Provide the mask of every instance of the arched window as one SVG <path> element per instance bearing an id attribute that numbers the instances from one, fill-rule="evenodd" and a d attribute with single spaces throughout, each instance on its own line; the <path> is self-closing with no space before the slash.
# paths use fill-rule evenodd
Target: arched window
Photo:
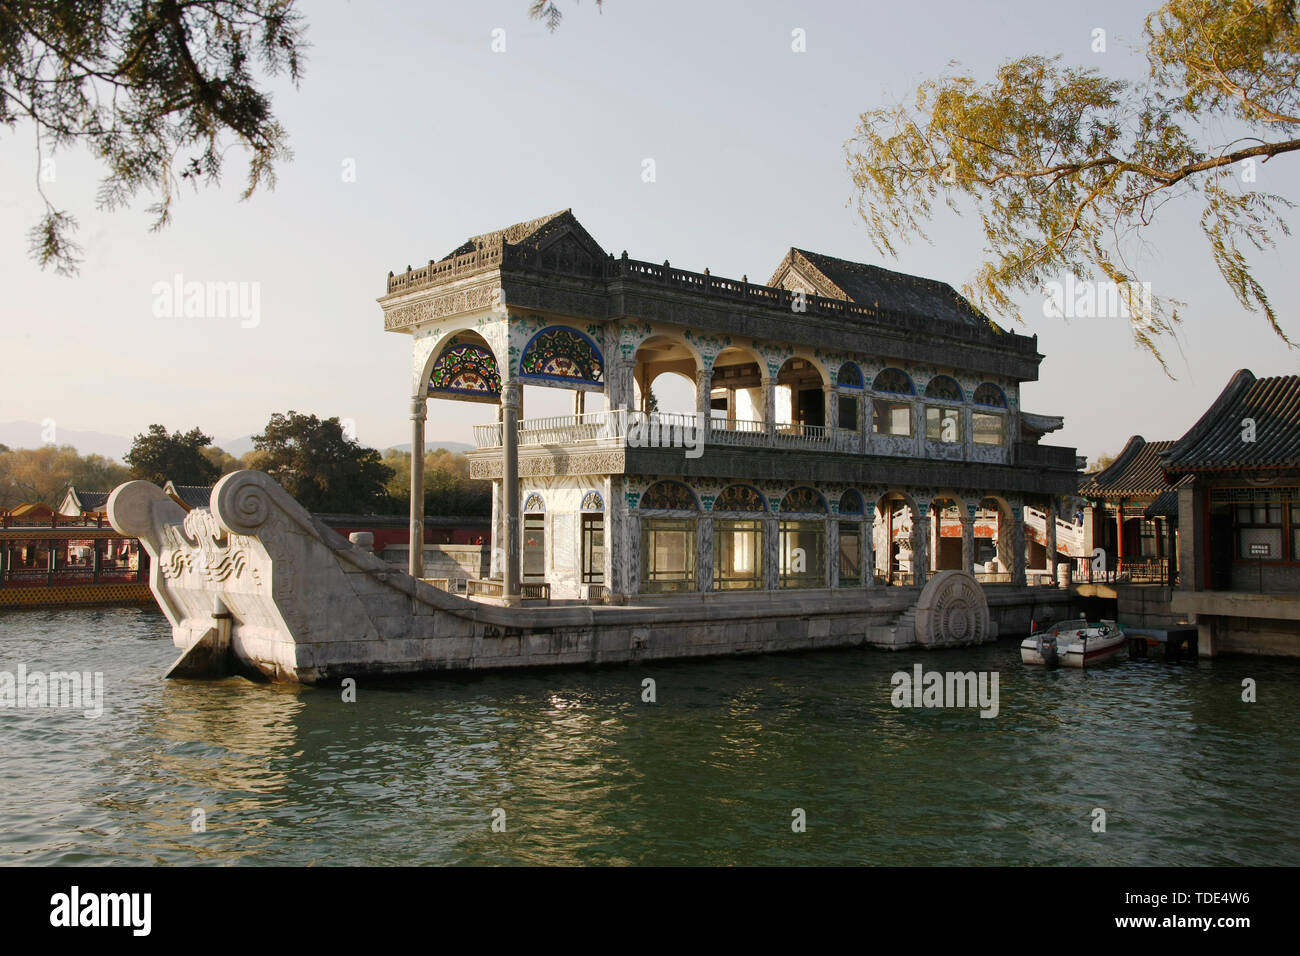
<path id="1" fill-rule="evenodd" d="M 545 505 L 544 500 L 540 494 L 536 493 L 531 493 L 527 496 L 523 509 L 525 513 L 545 513 Z"/>
<path id="2" fill-rule="evenodd" d="M 584 495 L 581 504 L 581 510 L 584 512 L 604 512 L 604 503 L 602 495 L 598 491 L 592 490 Z"/>
<path id="3" fill-rule="evenodd" d="M 681 510 L 698 511 L 698 506 L 694 494 L 688 486 L 676 481 L 664 480 L 651 485 L 641 497 L 639 503 L 639 508 L 651 510 Z"/>
<path id="4" fill-rule="evenodd" d="M 915 389 L 909 376 L 900 369 L 890 367 L 882 370 L 875 378 L 873 382 L 873 389 L 878 392 L 897 394 L 914 395 Z"/>
<path id="5" fill-rule="evenodd" d="M 641 590 L 647 593 L 696 590 L 696 549 L 697 517 L 686 517 L 645 517 L 641 521 Z M 639 503 L 641 509 L 696 512 L 698 508 L 694 493 L 681 482 L 667 480 L 654 483 L 642 496 Z"/>
<path id="6" fill-rule="evenodd" d="M 951 402 L 955 405 L 927 404 L 925 409 L 926 425 L 926 437 L 929 441 L 950 444 L 961 444 L 964 438 L 960 409 L 954 404 L 962 402 L 964 396 L 960 385 L 949 376 L 936 376 L 927 385 L 925 391 L 927 402 Z"/>
<path id="7" fill-rule="evenodd" d="M 713 512 L 764 512 L 768 509 L 764 496 L 754 489 L 746 485 L 737 484 L 726 487 L 714 500 Z"/>
<path id="8" fill-rule="evenodd" d="M 467 342 L 453 343 L 443 351 L 434 364 L 428 385 L 429 394 L 445 394 L 464 395 L 488 399 L 500 398 L 501 380 L 494 353 L 484 346 Z"/>
<path id="9" fill-rule="evenodd" d="M 974 404 L 991 407 L 1006 408 L 1006 401 L 1003 391 L 995 384 L 986 382 L 981 384 L 974 392 L 973 400 Z"/>
<path id="10" fill-rule="evenodd" d="M 861 494 L 855 490 L 851 489 L 844 492 L 840 499 L 839 508 L 839 583 L 841 587 L 859 586 L 862 581 L 862 548 L 864 504 Z"/>
<path id="11" fill-rule="evenodd" d="M 927 399 L 932 399 L 957 402 L 963 401 L 964 396 L 960 386 L 952 377 L 941 375 L 930 380 L 926 387 L 925 394 Z"/>
<path id="12" fill-rule="evenodd" d="M 845 362 L 837 372 L 837 382 L 840 387 L 859 389 L 863 388 L 864 382 L 860 367 L 855 362 Z"/>
<path id="13" fill-rule="evenodd" d="M 885 368 L 873 380 L 873 390 L 891 397 L 875 398 L 872 403 L 872 429 L 875 434 L 898 436 L 912 436 L 912 408 L 910 402 L 897 400 L 891 396 L 913 396 L 915 392 L 910 378 L 898 368 Z"/>
<path id="14" fill-rule="evenodd" d="M 586 493 L 581 502 L 581 582 L 587 585 L 604 585 L 604 573 L 604 499 L 598 491 L 592 490 Z"/>
<path id="15" fill-rule="evenodd" d="M 1004 445 L 1006 441 L 1006 433 L 1005 414 L 1001 411 L 1006 408 L 1005 396 L 998 386 L 987 382 L 980 385 L 975 391 L 973 401 L 978 406 L 999 410 L 995 412 L 974 411 L 972 416 L 973 439 L 976 444 L 985 445 Z"/>
<path id="16" fill-rule="evenodd" d="M 591 339 L 577 330 L 561 326 L 553 326 L 538 332 L 524 348 L 520 362 L 521 377 L 566 382 L 581 382 L 598 386 L 603 380 L 603 362 L 599 350 Z"/>
<path id="17" fill-rule="evenodd" d="M 814 489 L 805 486 L 795 488 L 788 492 L 782 500 L 780 508 L 781 512 L 818 513 L 823 514 L 827 513 L 827 506 L 823 497 Z"/>

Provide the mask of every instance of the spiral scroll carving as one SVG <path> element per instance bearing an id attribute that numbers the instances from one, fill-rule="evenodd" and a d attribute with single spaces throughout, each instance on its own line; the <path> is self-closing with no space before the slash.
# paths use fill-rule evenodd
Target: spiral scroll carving
<path id="1" fill-rule="evenodd" d="M 220 520 L 232 531 L 243 534 L 252 534 L 265 523 L 271 515 L 273 506 L 270 491 L 264 484 L 271 480 L 261 473 L 249 471 L 235 472 L 223 478 L 216 489 L 217 509 Z"/>
<path id="2" fill-rule="evenodd" d="M 972 575 L 965 571 L 952 570 L 941 572 L 929 580 L 916 607 L 915 627 L 917 641 L 924 645 L 957 645 L 978 644 L 990 639 L 990 617 L 987 602 L 982 588 Z"/>

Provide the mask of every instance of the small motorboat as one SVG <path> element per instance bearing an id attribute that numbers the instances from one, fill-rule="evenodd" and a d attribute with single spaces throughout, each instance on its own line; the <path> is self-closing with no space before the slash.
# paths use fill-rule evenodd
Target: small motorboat
<path id="1" fill-rule="evenodd" d="M 1106 620 L 1091 623 L 1083 619 L 1056 622 L 1048 629 L 1032 634 L 1021 643 L 1022 663 L 1052 667 L 1060 665 L 1080 668 L 1096 666 L 1116 658 L 1125 646 L 1124 630 L 1114 621 Z"/>

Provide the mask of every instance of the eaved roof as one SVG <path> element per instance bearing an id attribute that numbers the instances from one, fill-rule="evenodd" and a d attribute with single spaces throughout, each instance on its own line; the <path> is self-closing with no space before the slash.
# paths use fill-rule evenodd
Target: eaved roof
<path id="1" fill-rule="evenodd" d="M 1166 478 L 1159 454 L 1175 444 L 1170 441 L 1149 442 L 1139 435 L 1134 435 L 1111 464 L 1100 472 L 1087 476 L 1078 491 L 1079 496 L 1093 499 L 1155 497 L 1169 489 L 1171 484 Z"/>
<path id="2" fill-rule="evenodd" d="M 1000 328 L 947 283 L 792 247 L 769 281 L 768 286 L 798 289 L 800 284 L 790 282 L 790 272 L 803 279 L 817 295 L 850 301 L 858 305 L 873 306 L 973 326 Z"/>
<path id="3" fill-rule="evenodd" d="M 214 486 L 202 486 L 178 485 L 169 480 L 162 489 L 165 493 L 188 511 L 198 507 L 209 507 L 211 495 Z"/>
<path id="4" fill-rule="evenodd" d="M 72 503 L 77 509 L 79 514 L 92 514 L 106 511 L 106 502 L 111 492 L 95 492 L 79 490 L 73 486 L 69 486 L 66 493 L 64 504 L 65 506 L 70 498 Z"/>
<path id="5" fill-rule="evenodd" d="M 1258 379 L 1247 369 L 1237 371 L 1217 399 L 1194 426 L 1162 455 L 1162 464 L 1170 476 L 1206 471 L 1246 469 L 1286 469 L 1300 467 L 1300 375 L 1280 376 Z"/>
<path id="6" fill-rule="evenodd" d="M 515 224 L 499 230 L 472 237 L 438 261 L 444 261 L 482 249 L 498 247 L 504 244 L 538 247 L 549 237 L 560 231 L 577 231 L 590 240 L 592 246 L 599 247 L 573 215 L 569 208 L 539 218 Z"/>

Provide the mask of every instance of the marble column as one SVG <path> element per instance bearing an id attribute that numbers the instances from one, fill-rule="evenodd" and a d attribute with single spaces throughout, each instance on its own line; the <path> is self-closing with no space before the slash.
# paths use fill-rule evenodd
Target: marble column
<path id="1" fill-rule="evenodd" d="M 876 506 L 872 503 L 867 503 L 864 510 L 861 543 L 861 564 L 862 586 L 867 587 L 874 587 L 875 553 L 875 536 Z"/>
<path id="2" fill-rule="evenodd" d="M 834 517 L 828 517 L 826 525 L 827 573 L 827 583 L 830 588 L 838 588 L 840 580 L 839 555 L 839 520 Z"/>
<path id="3" fill-rule="evenodd" d="M 522 394 L 522 386 L 513 382 L 502 385 L 503 433 L 503 491 L 502 498 L 505 515 L 505 544 L 504 597 L 507 604 L 519 603 L 521 597 L 521 566 L 520 555 L 521 519 L 518 472 L 518 420 Z"/>
<path id="4" fill-rule="evenodd" d="M 713 522 L 712 513 L 703 513 L 699 517 L 697 523 L 696 572 L 697 589 L 701 593 L 709 593 L 713 590 L 714 576 L 714 543 Z"/>
<path id="5" fill-rule="evenodd" d="M 762 383 L 763 403 L 762 416 L 765 426 L 767 440 L 770 445 L 775 443 L 776 424 L 775 394 L 776 386 L 776 375 L 770 373 L 763 376 Z"/>
<path id="6" fill-rule="evenodd" d="M 424 452 L 427 400 L 423 395 L 413 398 L 411 407 L 412 439 L 410 478 L 410 520 L 408 573 L 415 578 L 422 578 L 424 574 L 424 556 L 423 552 L 424 524 Z"/>
<path id="7" fill-rule="evenodd" d="M 780 555 L 779 526 L 777 516 L 770 514 L 765 514 L 762 519 L 763 539 L 763 573 L 765 590 L 775 590 L 779 588 L 780 578 Z"/>
<path id="8" fill-rule="evenodd" d="M 962 553 L 963 569 L 970 573 L 974 573 L 975 547 L 975 530 L 978 508 L 978 504 L 962 503 L 968 519 L 962 523 Z"/>
<path id="9" fill-rule="evenodd" d="M 1012 584 L 1022 586 L 1026 584 L 1026 540 L 1023 505 L 1012 504 Z"/>
<path id="10" fill-rule="evenodd" d="M 930 505 L 926 503 L 918 503 L 913 515 L 912 542 L 913 546 L 912 563 L 914 582 L 917 586 L 923 586 L 928 579 L 930 516 Z"/>
<path id="11" fill-rule="evenodd" d="M 705 447 L 708 443 L 711 426 L 711 408 L 712 372 L 711 368 L 702 368 L 697 371 L 696 378 L 696 398 L 697 426 L 700 430 L 697 436 L 701 448 Z"/>

